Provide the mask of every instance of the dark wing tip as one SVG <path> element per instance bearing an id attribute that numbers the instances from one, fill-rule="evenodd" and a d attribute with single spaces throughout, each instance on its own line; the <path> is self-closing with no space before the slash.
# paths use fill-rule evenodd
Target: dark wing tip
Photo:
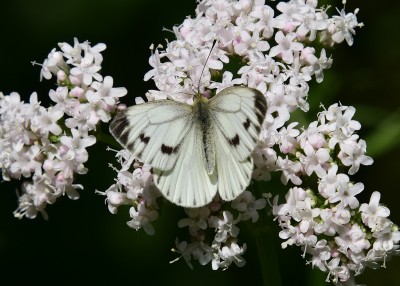
<path id="1" fill-rule="evenodd" d="M 255 98 L 254 104 L 256 111 L 256 115 L 258 119 L 260 125 L 262 124 L 266 115 L 267 107 L 266 99 L 265 97 L 259 90 L 252 88 L 255 94 L 254 95 L 254 100 Z"/>
<path id="2" fill-rule="evenodd" d="M 127 144 L 127 139 L 128 132 L 127 134 L 126 129 L 129 125 L 129 122 L 126 116 L 125 110 L 121 112 L 118 112 L 114 117 L 110 123 L 109 130 L 112 135 L 121 143 L 123 144 Z"/>

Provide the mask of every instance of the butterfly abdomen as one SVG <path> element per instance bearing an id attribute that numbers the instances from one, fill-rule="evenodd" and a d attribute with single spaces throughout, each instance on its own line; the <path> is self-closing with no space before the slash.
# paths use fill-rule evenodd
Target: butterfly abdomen
<path id="1" fill-rule="evenodd" d="M 209 108 L 207 100 L 204 98 L 195 99 L 193 107 L 194 109 L 194 115 L 197 119 L 195 121 L 198 126 L 197 130 L 201 133 L 196 135 L 201 137 L 202 146 L 202 150 L 204 157 L 204 165 L 206 169 L 208 174 L 212 174 L 214 172 L 215 164 L 215 148 L 213 134 L 213 126 L 211 120 L 210 108 Z"/>

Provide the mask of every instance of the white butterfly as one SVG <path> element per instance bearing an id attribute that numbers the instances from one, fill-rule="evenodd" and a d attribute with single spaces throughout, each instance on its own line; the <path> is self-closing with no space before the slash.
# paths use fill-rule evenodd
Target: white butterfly
<path id="1" fill-rule="evenodd" d="M 110 124 L 110 132 L 117 140 L 123 146 L 142 162 L 152 165 L 155 184 L 166 198 L 175 204 L 186 207 L 201 207 L 211 202 L 217 191 L 222 199 L 226 201 L 232 200 L 242 193 L 249 184 L 253 168 L 253 162 L 251 154 L 257 143 L 266 111 L 266 100 L 262 93 L 255 89 L 246 87 L 234 86 L 223 90 L 209 100 L 199 94 L 195 95 L 193 105 L 171 100 L 157 100 L 133 106 L 117 114 Z"/>

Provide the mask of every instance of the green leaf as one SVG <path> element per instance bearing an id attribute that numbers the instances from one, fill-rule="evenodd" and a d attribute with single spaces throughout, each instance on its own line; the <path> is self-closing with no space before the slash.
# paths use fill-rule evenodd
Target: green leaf
<path id="1" fill-rule="evenodd" d="M 400 144 L 400 111 L 396 111 L 391 114 L 382 120 L 373 132 L 372 132 L 365 138 L 368 146 L 367 150 L 369 155 L 375 158 L 384 154 L 390 151 L 396 147 Z"/>

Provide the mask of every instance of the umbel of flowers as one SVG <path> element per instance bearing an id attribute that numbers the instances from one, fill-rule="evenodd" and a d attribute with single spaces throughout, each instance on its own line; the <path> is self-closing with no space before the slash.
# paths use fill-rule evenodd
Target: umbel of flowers
<path id="1" fill-rule="evenodd" d="M 233 263 L 239 266 L 245 265 L 244 253 L 247 246 L 239 240 L 241 222 L 263 225 L 267 212 L 273 212 L 267 219 L 276 219 L 281 229 L 279 236 L 283 241 L 282 246 L 295 245 L 301 247 L 304 256 L 311 265 L 327 273 L 327 280 L 339 285 L 354 285 L 354 277 L 368 267 L 385 266 L 386 261 L 398 252 L 400 237 L 399 229 L 389 218 L 390 211 L 380 203 L 380 193 L 374 191 L 368 203 L 360 203 L 356 196 L 364 190 L 364 185 L 351 179 L 361 166 L 373 164 L 372 158 L 366 155 L 366 143 L 356 133 L 362 126 L 354 120 L 355 108 L 334 103 L 320 112 L 316 121 L 304 127 L 290 119 L 295 110 L 306 112 L 310 109 L 307 100 L 310 80 L 322 83 L 324 70 L 331 67 L 332 59 L 324 49 L 345 42 L 351 46 L 356 28 L 363 25 L 357 21 L 357 10 L 352 13 L 319 6 L 317 0 L 297 0 L 275 3 L 275 10 L 263 0 L 199 0 L 194 18 L 187 18 L 172 30 L 175 39 L 154 49 L 149 60 L 152 69 L 144 76 L 145 80 L 153 80 L 157 89 L 146 93 L 148 100 L 171 99 L 191 104 L 196 91 L 210 97 L 228 86 L 241 85 L 257 88 L 265 95 L 268 107 L 259 142 L 254 152 L 254 182 L 233 202 L 224 202 L 218 196 L 207 206 L 185 210 L 187 216 L 178 221 L 178 227 L 187 229 L 188 237 L 176 239 L 175 252 L 191 266 L 193 260 L 202 265 L 211 264 L 212 269 L 226 269 Z M 48 93 L 55 105 L 48 108 L 42 107 L 33 93 L 29 103 L 22 102 L 16 92 L 0 98 L 0 162 L 4 180 L 30 178 L 22 184 L 16 216 L 34 218 L 38 211 L 45 215 L 44 207 L 64 194 L 76 199 L 82 186 L 73 182 L 74 175 L 87 173 L 84 163 L 89 159 L 86 148 L 95 143 L 94 132 L 100 121 L 108 123 L 126 89 L 112 88 L 112 77 L 103 77 L 98 73 L 101 67 L 103 44 L 93 46 L 75 41 L 74 46 L 65 43 L 59 44 L 61 51 L 53 50 L 42 66 L 42 76 L 47 79 L 56 76 L 59 88 Z M 115 214 L 120 206 L 129 206 L 130 219 L 126 224 L 137 230 L 142 229 L 150 235 L 156 233 L 152 222 L 157 219 L 161 195 L 152 182 L 151 166 L 138 161 L 125 149 L 116 154 L 120 167 L 111 166 L 117 174 L 115 183 L 99 194 L 106 195 L 109 211 Z M 282 186 L 286 186 L 286 193 L 273 193 L 263 181 L 271 181 L 273 173 L 279 173 Z M 144 101 L 138 97 L 135 102 L 139 104 Z"/>
<path id="2" fill-rule="evenodd" d="M 48 91 L 52 103 L 50 107 L 42 106 L 36 93 L 31 94 L 29 102 L 21 101 L 20 95 L 15 92 L 5 96 L 0 92 L 0 164 L 3 180 L 8 181 L 12 179 L 24 179 L 19 196 L 19 205 L 14 215 L 19 218 L 24 217 L 35 218 L 39 211 L 47 219 L 46 205 L 54 203 L 60 196 L 66 195 L 71 199 L 79 199 L 79 190 L 83 189 L 82 185 L 74 183 L 74 174 L 85 174 L 88 170 L 84 164 L 88 159 L 87 147 L 91 146 L 96 143 L 96 137 L 92 135 L 101 122 L 107 123 L 117 106 L 120 97 L 127 94 L 126 88 L 113 88 L 113 78 L 109 76 L 104 77 L 99 74 L 103 58 L 101 53 L 106 47 L 104 43 L 92 46 L 87 42 L 80 43 L 76 38 L 73 46 L 66 43 L 59 43 L 60 50 L 53 49 L 42 65 L 41 78 L 50 79 L 56 75 L 58 89 Z"/>

